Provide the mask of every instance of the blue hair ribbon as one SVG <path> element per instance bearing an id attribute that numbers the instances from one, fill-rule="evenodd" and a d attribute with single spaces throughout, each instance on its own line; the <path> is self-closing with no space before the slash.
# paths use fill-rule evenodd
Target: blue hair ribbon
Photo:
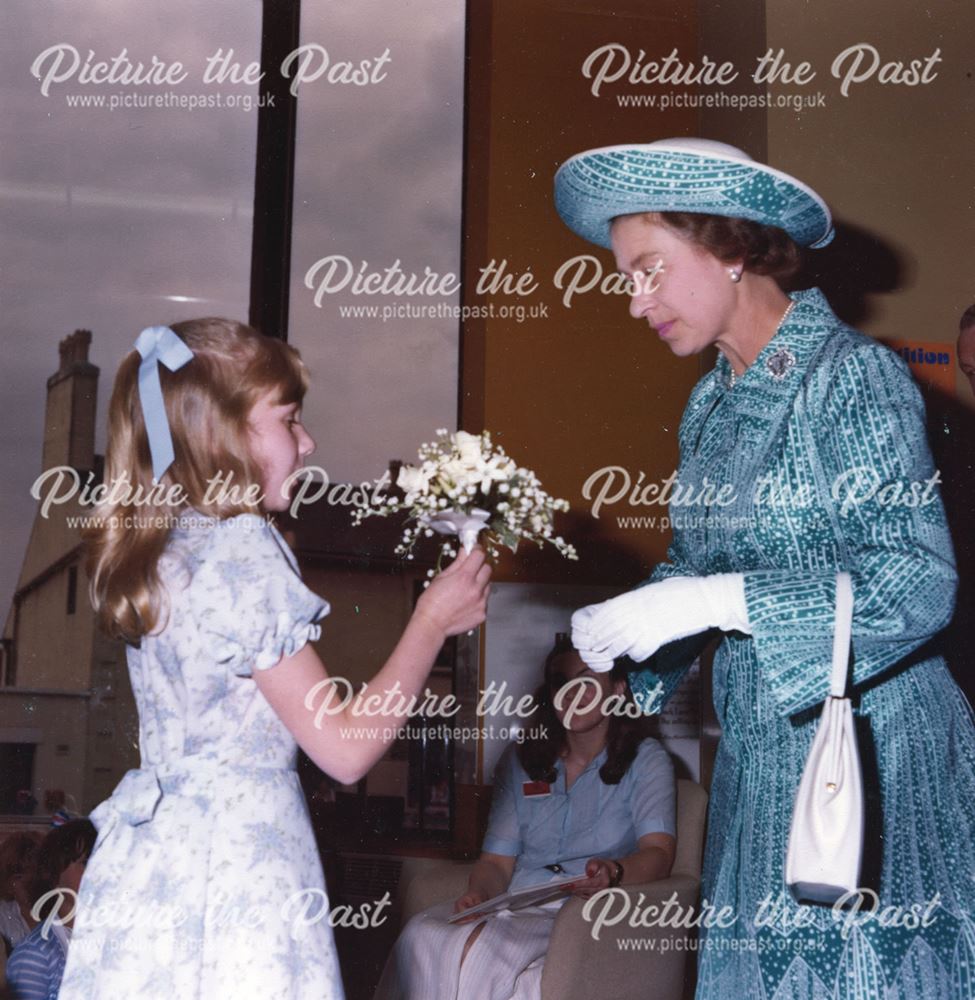
<path id="1" fill-rule="evenodd" d="M 193 352 L 172 329 L 166 326 L 154 326 L 144 329 L 138 336 L 135 347 L 142 359 L 139 367 L 138 378 L 139 395 L 151 454 L 154 479 L 159 482 L 175 458 L 171 433 L 164 402 L 158 368 L 159 363 L 174 373 L 194 357 Z"/>

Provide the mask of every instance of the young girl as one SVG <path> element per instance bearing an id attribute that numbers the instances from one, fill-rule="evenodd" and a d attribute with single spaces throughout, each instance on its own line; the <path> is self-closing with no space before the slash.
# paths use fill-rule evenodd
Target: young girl
<path id="1" fill-rule="evenodd" d="M 64 999 L 134 997 L 173 1000 L 220 997 L 305 1000 L 343 997 L 318 854 L 295 768 L 297 743 L 319 767 L 343 783 L 357 782 L 379 758 L 405 714 L 355 714 L 355 702 L 328 716 L 307 695 L 328 676 L 310 641 L 317 638 L 329 605 L 303 585 L 291 550 L 263 514 L 289 506 L 287 481 L 316 446 L 299 420 L 308 375 L 295 349 L 230 320 L 204 319 L 145 330 L 119 369 L 110 406 L 106 480 L 118 487 L 88 535 L 91 596 L 103 628 L 128 642 L 128 666 L 139 713 L 142 768 L 126 773 L 113 795 L 91 814 L 99 835 L 80 889 L 79 910 L 60 997 Z M 459 557 L 426 589 L 390 658 L 368 687 L 372 693 L 398 686 L 407 697 L 419 693 L 444 638 L 475 628 L 485 617 L 489 572 L 481 549 Z M 206 496 L 217 475 L 241 488 L 236 495 Z M 151 504 L 143 503 L 155 480 L 161 484 Z"/>

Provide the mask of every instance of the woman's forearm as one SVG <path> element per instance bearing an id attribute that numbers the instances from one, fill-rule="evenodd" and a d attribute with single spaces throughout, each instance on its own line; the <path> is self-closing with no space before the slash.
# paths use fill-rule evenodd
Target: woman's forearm
<path id="1" fill-rule="evenodd" d="M 510 882 L 510 875 L 502 870 L 495 864 L 482 858 L 476 862 L 469 878 L 468 891 L 487 899 L 492 898 L 506 891 Z"/>
<path id="2" fill-rule="evenodd" d="M 668 877 L 671 873 L 672 863 L 670 855 L 660 847 L 649 847 L 641 849 L 626 857 L 617 859 L 624 869 L 622 884 L 637 884 L 655 881 Z"/>

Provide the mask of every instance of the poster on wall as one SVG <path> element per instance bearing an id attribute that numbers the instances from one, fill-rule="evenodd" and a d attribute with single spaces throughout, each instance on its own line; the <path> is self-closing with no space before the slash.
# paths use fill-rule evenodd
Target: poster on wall
<path id="1" fill-rule="evenodd" d="M 7 1 L 0 16 L 0 461 L 0 885 L 6 978 L 15 996 L 43 958 L 49 995 L 373 997 L 536 996 L 645 997 L 648 978 L 700 997 L 971 997 L 975 759 L 969 648 L 975 601 L 975 282 L 967 249 L 975 243 L 973 10 L 967 5 L 702 3 L 589 0 L 273 0 Z M 575 875 L 553 904 L 489 917 L 460 961 L 472 925 L 443 919 L 491 897 Z"/>
<path id="2" fill-rule="evenodd" d="M 956 374 L 955 345 L 949 342 L 916 342 L 908 340 L 886 341 L 909 365 L 917 381 L 939 390 L 946 396 L 954 395 L 956 390 Z"/>

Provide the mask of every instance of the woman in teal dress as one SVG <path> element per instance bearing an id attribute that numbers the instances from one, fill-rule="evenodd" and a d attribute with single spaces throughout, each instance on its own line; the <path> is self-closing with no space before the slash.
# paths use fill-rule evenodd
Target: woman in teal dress
<path id="1" fill-rule="evenodd" d="M 565 162 L 556 177 L 556 207 L 573 232 L 614 252 L 618 268 L 632 279 L 631 307 L 679 357 L 718 347 L 718 363 L 693 389 L 679 429 L 681 505 L 672 502 L 673 546 L 644 586 L 574 615 L 572 640 L 590 666 L 602 670 L 624 652 L 642 664 L 630 683 L 653 712 L 675 688 L 701 640 L 674 641 L 721 630 L 713 677 L 714 704 L 722 729 L 712 784 L 702 897 L 715 911 L 731 906 L 732 925 L 702 930 L 698 971 L 698 1000 L 894 1000 L 975 997 L 975 924 L 972 919 L 975 824 L 975 732 L 971 710 L 937 652 L 937 635 L 951 618 L 957 581 L 951 543 L 925 434 L 923 407 L 912 376 L 896 353 L 841 323 L 817 288 L 786 296 L 778 282 L 796 271 L 799 246 L 822 247 L 834 236 L 826 203 L 802 183 L 723 144 L 687 139 L 587 151 Z M 829 683 L 836 573 L 850 571 L 854 592 L 852 695 L 868 802 L 861 889 L 844 911 L 796 903 L 784 881 L 784 866 L 793 802 Z"/>

